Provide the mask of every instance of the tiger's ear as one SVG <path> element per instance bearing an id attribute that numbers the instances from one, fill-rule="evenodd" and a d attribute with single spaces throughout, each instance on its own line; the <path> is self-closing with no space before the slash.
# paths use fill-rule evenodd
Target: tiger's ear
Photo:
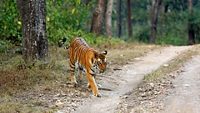
<path id="1" fill-rule="evenodd" d="M 99 56 L 98 52 L 94 52 L 95 59 L 96 58 L 100 57 Z"/>
<path id="2" fill-rule="evenodd" d="M 106 50 L 101 53 L 101 54 L 106 55 L 107 55 L 107 50 Z"/>

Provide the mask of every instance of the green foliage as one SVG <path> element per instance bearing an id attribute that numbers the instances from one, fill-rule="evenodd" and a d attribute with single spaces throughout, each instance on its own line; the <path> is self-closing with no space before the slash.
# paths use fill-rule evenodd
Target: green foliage
<path id="1" fill-rule="evenodd" d="M 91 12 L 90 9 L 92 5 L 93 4 L 89 4 L 87 5 L 83 3 L 82 4 L 80 0 L 64 0 L 66 1 L 61 0 L 58 0 L 54 1 L 47 1 L 47 31 L 49 40 L 53 41 L 51 42 L 56 42 L 64 37 L 72 37 L 70 36 L 74 34 L 74 31 L 77 31 L 77 34 L 79 34 L 79 30 L 83 29 L 87 26 L 88 20 L 89 17 Z"/>
<path id="2" fill-rule="evenodd" d="M 57 44 L 58 40 L 65 38 L 69 41 L 73 37 L 81 36 L 85 38 L 89 43 L 94 44 L 102 43 L 106 37 L 102 36 L 98 38 L 93 38 L 98 36 L 96 36 L 87 32 L 91 25 L 91 17 L 94 6 L 96 6 L 97 2 L 93 0 L 90 1 L 89 4 L 85 4 L 83 0 L 47 0 L 46 3 L 47 13 L 46 17 L 47 29 L 47 36 L 51 44 Z M 196 40 L 198 42 L 200 42 L 200 12 L 199 10 L 200 6 L 200 2 L 197 0 L 193 0 L 193 13 L 189 16 L 188 7 L 188 1 L 186 0 L 177 1 L 171 0 L 163 0 L 163 6 L 160 12 L 158 20 L 157 35 L 156 43 L 161 44 L 167 44 L 182 45 L 187 44 L 188 32 L 188 22 L 190 22 L 195 32 Z M 16 41 L 20 42 L 22 40 L 21 29 L 22 25 L 19 14 L 16 4 L 16 0 L 0 0 L 0 38 L 4 40 L 0 42 L 0 51 L 4 51 L 7 47 L 6 43 L 15 43 Z M 131 5 L 132 11 L 133 34 L 133 38 L 127 40 L 139 41 L 148 43 L 149 39 L 150 31 L 150 17 L 151 1 L 145 0 L 134 0 Z M 125 9 L 121 12 L 122 14 L 122 35 L 123 39 L 127 39 L 127 12 L 126 3 L 122 3 L 122 8 Z M 114 1 L 112 20 L 113 22 L 113 34 L 116 34 L 117 20 L 117 1 Z M 5 40 L 10 40 L 6 42 Z M 105 30 L 102 31 L 105 32 Z"/>
<path id="3" fill-rule="evenodd" d="M 135 0 L 131 3 L 133 3 L 131 8 L 132 8 L 133 15 L 132 13 L 133 16 L 132 17 L 133 21 L 137 24 L 147 24 L 147 22 L 149 18 L 149 12 L 147 8 L 147 4 L 148 6 L 149 4 L 147 0 Z"/>
<path id="4" fill-rule="evenodd" d="M 200 38 L 199 30 L 200 30 L 200 18 L 199 6 L 198 4 L 194 4 L 192 14 L 189 13 L 188 8 L 187 10 L 185 4 L 181 4 L 183 5 L 181 9 L 180 3 L 178 6 L 174 6 L 174 2 L 170 1 L 171 0 L 166 0 L 168 5 L 169 5 L 169 9 L 172 11 L 164 13 L 166 12 L 161 13 L 159 17 L 159 21 L 157 30 L 158 30 L 157 38 L 156 42 L 159 44 L 165 44 L 182 45 L 186 45 L 188 42 L 188 23 L 189 21 L 192 25 L 195 32 L 196 40 L 198 42 Z"/>
<path id="5" fill-rule="evenodd" d="M 94 35 L 96 34 L 91 33 L 87 33 L 83 31 L 79 30 L 75 31 L 77 30 L 71 31 L 69 30 L 65 32 L 65 38 L 67 39 L 67 43 L 66 41 L 65 46 L 69 45 L 69 43 L 73 38 L 78 37 L 84 38 L 88 44 L 97 46 L 108 45 L 112 45 L 124 43 L 124 41 L 120 39 L 116 38 L 112 37 L 114 38 L 109 38 L 105 36 L 102 35 L 98 36 Z"/>
<path id="6" fill-rule="evenodd" d="M 157 32 L 157 36 L 156 43 L 159 44 L 168 44 L 179 45 L 183 45 L 187 44 L 188 36 L 188 19 L 192 24 L 194 31 L 195 29 L 196 42 L 199 42 L 200 38 L 200 32 L 199 34 L 200 26 L 200 14 L 199 7 L 200 9 L 200 4 L 197 0 L 193 0 L 193 11 L 192 15 L 189 15 L 188 8 L 188 1 L 186 0 L 177 1 L 171 0 L 163 0 L 163 6 L 160 12 L 158 20 Z M 144 42 L 148 42 L 148 41 L 150 34 L 150 13 L 151 1 L 149 1 L 141 0 L 143 1 L 135 0 L 132 5 L 133 19 L 133 35 L 134 39 L 132 40 L 136 40 Z"/>
<path id="7" fill-rule="evenodd" d="M 157 30 L 158 30 L 157 38 L 156 43 L 159 44 L 166 44 L 179 45 L 183 45 L 187 44 L 187 35 L 188 37 L 187 31 L 188 19 L 188 15 L 187 11 L 182 12 L 176 11 L 172 11 L 174 12 L 169 12 L 161 14 L 159 18 L 159 22 Z"/>
<path id="8" fill-rule="evenodd" d="M 11 43 L 9 41 L 5 40 L 0 40 L 0 54 L 1 52 L 5 52 L 11 47 Z"/>
<path id="9" fill-rule="evenodd" d="M 200 20 L 199 16 L 200 18 L 200 13 L 198 8 L 196 8 L 194 9 L 193 10 L 192 14 L 189 18 L 189 20 L 193 26 L 194 32 L 195 30 L 196 40 L 195 38 L 196 42 L 200 42 L 200 31 L 199 33 L 200 29 Z"/>
<path id="10" fill-rule="evenodd" d="M 149 2 L 146 0 L 134 0 L 131 5 L 132 11 L 132 15 L 131 19 L 132 17 L 133 31 L 133 37 L 132 39 L 128 39 L 130 40 L 142 42 L 148 43 L 150 31 L 150 27 L 148 23 L 149 19 L 150 15 L 149 17 L 149 13 L 148 9 L 149 10 L 147 6 L 149 5 Z"/>
<path id="11" fill-rule="evenodd" d="M 21 22 L 19 20 L 19 14 L 17 10 L 16 9 L 16 0 L 1 0 L 0 3 L 0 38 L 8 39 L 11 38 L 16 40 L 20 40 L 21 34 Z"/>
<path id="12" fill-rule="evenodd" d="M 91 33 L 83 35 L 83 38 L 90 44 L 98 46 L 96 47 L 101 47 L 103 45 L 104 46 L 108 45 L 109 46 L 113 45 L 113 46 L 117 44 L 123 44 L 124 42 L 124 41 L 118 38 L 114 38 L 113 36 L 113 38 L 109 38 L 105 36 L 101 35 L 102 36 L 97 36 Z"/>
<path id="13" fill-rule="evenodd" d="M 47 4 L 47 14 L 46 18 L 47 24 L 47 33 L 48 39 L 52 42 L 56 42 L 61 38 L 69 36 L 68 33 L 69 32 L 77 30 L 82 29 L 82 30 L 87 28 L 89 20 L 88 19 L 91 13 L 90 9 L 92 8 L 93 2 L 91 2 L 87 5 L 83 3 L 81 3 L 81 0 L 52 0 L 46 2 Z M 1 0 L 0 3 L 0 38 L 12 40 L 12 41 L 17 40 L 21 40 L 21 32 L 22 22 L 21 24 L 19 13 L 16 4 L 16 0 Z"/>
<path id="14" fill-rule="evenodd" d="M 148 43 L 149 42 L 150 28 L 149 30 L 150 27 L 149 26 L 145 26 L 137 25 L 137 26 L 134 32 L 134 36 L 137 41 Z"/>
<path id="15" fill-rule="evenodd" d="M 158 39 L 156 41 L 157 44 L 165 45 L 166 44 L 178 45 L 178 46 L 182 45 L 186 45 L 187 43 L 187 39 L 183 37 L 176 37 L 171 34 L 169 35 L 168 35 L 165 37 L 161 37 Z M 173 36 L 170 36 L 171 35 Z"/>

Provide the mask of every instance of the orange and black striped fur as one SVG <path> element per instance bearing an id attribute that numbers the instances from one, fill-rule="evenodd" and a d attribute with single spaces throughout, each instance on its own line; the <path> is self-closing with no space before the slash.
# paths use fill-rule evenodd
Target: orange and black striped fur
<path id="1" fill-rule="evenodd" d="M 94 49 L 88 46 L 84 39 L 80 38 L 76 38 L 72 40 L 68 49 L 69 49 L 69 62 L 71 74 L 71 81 L 77 84 L 76 78 L 74 74 L 75 70 L 75 64 L 78 63 L 78 66 L 80 79 L 82 79 L 82 72 L 84 67 L 86 75 L 88 82 L 88 87 L 91 88 L 92 92 L 93 92 L 94 96 L 100 96 L 97 85 L 95 81 L 94 75 L 95 75 L 93 68 L 95 67 L 98 68 L 99 72 L 104 72 L 106 68 L 107 65 L 106 58 L 107 51 L 101 52 L 103 53 L 98 52 Z"/>

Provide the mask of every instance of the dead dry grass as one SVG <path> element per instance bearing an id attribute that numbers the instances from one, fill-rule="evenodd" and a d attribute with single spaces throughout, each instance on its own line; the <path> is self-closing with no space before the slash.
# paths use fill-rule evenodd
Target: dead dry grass
<path id="1" fill-rule="evenodd" d="M 50 47 L 50 56 L 47 64 L 37 61 L 33 67 L 27 68 L 23 67 L 24 63 L 21 56 L 19 55 L 0 54 L 0 87 L 0 113 L 15 113 L 20 112 L 25 113 L 30 112 L 28 113 L 52 112 L 59 108 L 56 104 L 58 100 L 63 99 L 68 99 L 69 104 L 74 102 L 75 103 L 78 101 L 77 98 L 82 99 L 87 97 L 91 94 L 86 88 L 81 86 L 77 88 L 74 88 L 67 84 L 65 84 L 69 82 L 68 77 L 69 75 L 67 70 L 69 69 L 67 58 L 67 50 L 60 48 L 54 47 Z M 117 66 L 119 67 L 126 64 L 131 61 L 135 58 L 146 54 L 147 52 L 160 48 L 159 46 L 139 44 L 125 44 L 120 46 L 108 47 L 106 49 L 108 50 L 108 57 L 107 59 L 110 63 L 109 67 Z M 62 93 L 61 97 L 55 99 L 55 95 L 61 94 Z M 105 48 L 101 48 L 100 50 L 104 50 Z M 107 71 L 113 71 L 112 69 Z"/>
<path id="2" fill-rule="evenodd" d="M 108 57 L 109 61 L 111 64 L 112 65 L 116 64 L 120 66 L 127 64 L 134 61 L 134 58 L 145 55 L 147 53 L 155 49 L 161 48 L 161 46 L 152 45 L 138 44 L 126 44 L 128 45 L 123 45 L 117 48 L 112 49 L 109 51 L 108 52 Z"/>

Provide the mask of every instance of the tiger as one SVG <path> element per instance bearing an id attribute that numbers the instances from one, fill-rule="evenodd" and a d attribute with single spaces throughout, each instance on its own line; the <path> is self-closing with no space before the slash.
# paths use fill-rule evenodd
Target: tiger
<path id="1" fill-rule="evenodd" d="M 82 74 L 84 70 L 82 69 L 86 69 L 85 70 L 86 77 L 88 81 L 88 89 L 89 87 L 92 91 L 94 96 L 99 97 L 101 97 L 97 85 L 95 81 L 95 77 L 96 73 L 94 70 L 95 67 L 100 73 L 102 73 L 106 70 L 107 64 L 106 58 L 107 52 L 106 50 L 102 52 L 99 52 L 93 48 L 89 47 L 89 46 L 83 38 L 79 37 L 77 37 L 72 40 L 68 48 L 69 50 L 69 59 L 70 73 L 71 71 L 70 77 L 71 81 L 76 85 L 77 83 L 76 78 L 74 74 L 75 73 L 76 65 L 74 64 L 78 63 L 78 66 L 80 79 L 82 79 Z"/>

